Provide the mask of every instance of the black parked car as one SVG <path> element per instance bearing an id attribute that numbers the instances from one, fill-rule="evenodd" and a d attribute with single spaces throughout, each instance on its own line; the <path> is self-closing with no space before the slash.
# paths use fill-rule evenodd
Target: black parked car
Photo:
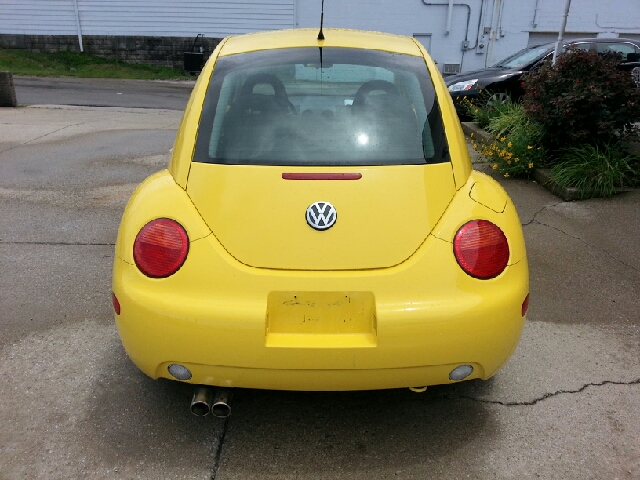
<path id="1" fill-rule="evenodd" d="M 547 44 L 526 48 L 502 60 L 491 67 L 471 72 L 445 77 L 445 82 L 456 106 L 459 115 L 466 116 L 460 100 L 466 96 L 470 101 L 478 97 L 481 91 L 487 91 L 489 97 L 502 102 L 509 98 L 513 101 L 518 101 L 524 92 L 521 84 L 523 75 L 540 67 L 544 61 L 552 57 L 556 42 Z M 597 53 L 616 52 L 622 54 L 622 61 L 618 68 L 630 71 L 636 83 L 640 86 L 640 42 L 635 40 L 620 38 L 585 38 L 564 42 L 564 49 L 569 46 Z"/>

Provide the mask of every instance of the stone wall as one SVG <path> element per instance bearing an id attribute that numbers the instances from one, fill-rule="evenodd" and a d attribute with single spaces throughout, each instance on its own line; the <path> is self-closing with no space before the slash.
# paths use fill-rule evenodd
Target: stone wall
<path id="1" fill-rule="evenodd" d="M 152 65 L 158 65 L 183 69 L 183 52 L 191 52 L 195 37 L 163 37 L 141 36 L 83 36 L 84 53 L 122 60 L 129 63 L 140 63 Z M 25 49 L 36 52 L 80 51 L 78 37 L 74 35 L 30 35 L 0 34 L 0 48 L 15 49 Z M 199 37 L 194 52 L 199 52 L 202 46 L 205 61 L 221 40 L 220 38 L 205 38 Z"/>

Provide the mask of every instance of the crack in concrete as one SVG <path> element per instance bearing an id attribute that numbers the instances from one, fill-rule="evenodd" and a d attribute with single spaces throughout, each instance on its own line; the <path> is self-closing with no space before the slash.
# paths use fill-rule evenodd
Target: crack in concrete
<path id="1" fill-rule="evenodd" d="M 560 395 L 569 394 L 577 394 L 582 392 L 591 387 L 599 387 L 609 385 L 620 385 L 625 386 L 640 385 L 640 378 L 629 381 L 621 381 L 607 380 L 597 383 L 588 383 L 575 390 L 558 390 L 554 392 L 545 393 L 541 396 L 528 401 L 504 401 L 479 398 L 470 395 L 436 394 L 431 397 L 428 393 L 420 394 L 414 394 L 411 399 L 406 398 L 397 403 L 429 403 L 440 400 L 452 401 L 461 400 L 467 400 L 479 403 L 503 406 L 506 407 L 529 406 L 534 406 L 546 400 Z M 215 480 L 215 476 L 219 467 L 219 462 L 222 446 L 226 432 L 227 424 L 225 418 L 225 423 L 219 446 L 216 455 L 216 460 L 214 473 L 210 480 Z M 356 403 L 349 403 L 345 408 L 369 408 L 373 404 L 369 403 L 365 404 L 358 402 Z M 300 406 L 300 403 L 296 401 L 279 401 L 280 405 Z M 430 392 L 429 387 L 425 392 Z"/>
<path id="2" fill-rule="evenodd" d="M 525 223 L 522 224 L 523 227 L 527 226 L 533 223 L 541 223 L 536 220 L 536 217 L 544 211 L 549 208 L 552 208 L 561 204 L 565 202 L 561 201 L 553 204 L 548 204 L 542 207 L 541 209 L 534 213 L 531 220 L 529 222 Z"/>
<path id="3" fill-rule="evenodd" d="M 219 440 L 215 456 L 215 461 L 213 471 L 210 480 L 216 480 L 218 470 L 220 466 L 220 462 L 222 450 L 224 443 L 227 431 L 227 424 L 229 420 L 229 417 L 226 417 L 223 424 L 222 433 Z"/>
<path id="4" fill-rule="evenodd" d="M 559 232 L 564 234 L 569 237 L 577 240 L 584 244 L 584 245 L 601 251 L 614 260 L 627 267 L 639 273 L 639 270 L 633 266 L 619 259 L 612 254 L 606 250 L 600 247 L 591 244 L 587 242 L 581 238 L 570 234 L 559 228 L 542 222 L 536 221 L 537 224 L 551 228 Z"/>
<path id="5" fill-rule="evenodd" d="M 532 224 L 542 225 L 555 230 L 569 237 L 579 241 L 589 247 L 600 251 L 619 263 L 637 272 L 640 272 L 637 268 L 619 259 L 605 249 L 589 243 L 580 237 L 573 235 L 565 231 L 560 228 L 537 220 L 536 216 L 545 210 L 564 203 L 565 202 L 556 202 L 558 203 L 546 205 L 535 213 L 530 221 L 522 224 L 523 228 Z"/>
<path id="6" fill-rule="evenodd" d="M 505 402 L 497 400 L 492 400 L 482 399 L 464 395 L 458 396 L 444 395 L 436 398 L 440 398 L 450 400 L 459 400 L 463 399 L 470 400 L 482 403 L 492 404 L 510 407 L 511 406 L 532 406 L 553 397 L 564 394 L 573 394 L 580 393 L 590 387 L 596 387 L 608 385 L 635 385 L 640 384 L 640 377 L 638 379 L 626 382 L 605 380 L 605 381 L 598 383 L 588 383 L 575 390 L 561 390 L 551 393 L 547 393 L 542 396 L 530 401 L 518 402 Z"/>
<path id="7" fill-rule="evenodd" d="M 115 246 L 115 243 L 102 243 L 68 242 L 48 242 L 44 241 L 40 242 L 34 241 L 4 241 L 0 240 L 0 244 L 9 245 L 41 245 L 64 246 Z"/>

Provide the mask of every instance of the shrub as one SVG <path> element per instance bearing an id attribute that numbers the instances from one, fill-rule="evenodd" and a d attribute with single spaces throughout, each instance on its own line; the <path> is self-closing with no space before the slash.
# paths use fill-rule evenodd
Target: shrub
<path id="1" fill-rule="evenodd" d="M 480 127 L 484 129 L 488 126 L 491 119 L 501 116 L 505 110 L 513 103 L 509 100 L 503 103 L 496 100 L 491 92 L 485 90 L 480 92 L 479 96 L 472 100 L 467 97 L 461 97 L 460 103 L 467 115 L 471 117 Z"/>
<path id="2" fill-rule="evenodd" d="M 553 152 L 569 147 L 584 145 L 602 145 L 631 132 L 631 123 L 640 119 L 640 90 L 635 85 L 629 73 L 616 69 L 621 57 L 617 54 L 597 54 L 570 48 L 566 53 L 560 56 L 553 67 L 549 62 L 537 71 L 529 74 L 524 81 L 525 94 L 523 98 L 523 104 L 528 115 L 542 126 L 543 130 L 542 142 L 547 149 Z"/>
<path id="3" fill-rule="evenodd" d="M 474 149 L 487 158 L 493 165 L 493 169 L 498 171 L 506 177 L 528 176 L 535 166 L 541 166 L 545 156 L 544 151 L 539 145 L 542 133 L 539 125 L 527 116 L 522 106 L 518 104 L 508 103 L 499 107 L 500 114 L 490 119 L 486 128 L 487 131 L 495 136 L 496 140 L 488 144 L 479 144 L 473 140 L 472 145 Z"/>
<path id="4" fill-rule="evenodd" d="M 586 144 L 582 146 L 568 148 L 560 152 L 558 164 L 553 167 L 551 174 L 554 181 L 561 187 L 574 187 L 578 189 L 578 198 L 582 199 L 596 197 L 608 197 L 613 195 L 617 187 L 621 187 L 627 184 L 635 183 L 640 172 L 637 168 L 637 162 L 620 144 L 614 145 L 595 146 Z"/>

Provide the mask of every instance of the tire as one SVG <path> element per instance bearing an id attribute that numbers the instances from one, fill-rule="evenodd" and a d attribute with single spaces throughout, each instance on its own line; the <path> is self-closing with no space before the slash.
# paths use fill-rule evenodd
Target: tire
<path id="1" fill-rule="evenodd" d="M 512 102 L 511 94 L 506 91 L 492 91 L 487 101 L 487 106 L 491 106 L 492 104 L 497 103 L 503 105 Z"/>
<path id="2" fill-rule="evenodd" d="M 634 67 L 631 71 L 631 76 L 637 87 L 640 87 L 640 67 Z"/>

